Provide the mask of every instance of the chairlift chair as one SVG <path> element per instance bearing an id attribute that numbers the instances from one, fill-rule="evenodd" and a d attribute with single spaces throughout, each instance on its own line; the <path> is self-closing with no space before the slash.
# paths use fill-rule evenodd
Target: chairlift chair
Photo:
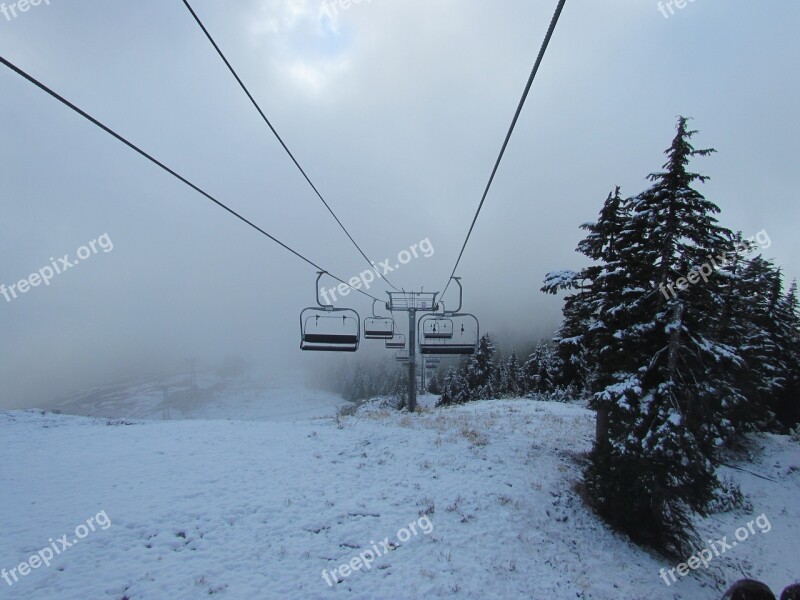
<path id="1" fill-rule="evenodd" d="M 454 313 L 447 315 L 458 323 L 452 338 L 426 338 L 421 331 L 419 337 L 420 351 L 422 355 L 433 355 L 437 356 L 450 355 L 471 355 L 476 352 L 479 338 L 479 322 L 475 316 L 467 313 Z"/>
<path id="2" fill-rule="evenodd" d="M 364 324 L 364 339 L 379 339 L 388 340 L 394 337 L 395 333 L 395 323 L 393 319 L 389 317 L 379 317 L 375 312 L 375 303 L 377 300 L 373 302 L 373 316 L 365 319 Z"/>
<path id="3" fill-rule="evenodd" d="M 385 347 L 388 349 L 406 349 L 406 336 L 403 334 L 395 333 L 392 338 L 385 340 Z"/>
<path id="4" fill-rule="evenodd" d="M 361 320 L 359 315 L 355 310 L 344 308 L 335 308 L 331 305 L 322 304 L 319 300 L 319 282 L 324 272 L 319 272 L 317 277 L 316 290 L 318 307 L 310 307 L 303 310 L 300 315 L 301 335 L 301 351 L 354 352 L 358 350 L 360 339 Z"/>
<path id="5" fill-rule="evenodd" d="M 421 319 L 418 328 L 418 335 L 421 355 L 455 356 L 460 355 L 471 355 L 476 352 L 480 334 L 480 325 L 478 319 L 473 314 L 459 312 L 462 306 L 463 290 L 459 278 L 453 277 L 459 288 L 459 306 L 454 312 L 446 312 L 442 304 L 442 315 L 425 319 Z M 439 322 L 448 320 L 453 324 L 452 335 L 448 337 L 432 337 L 425 334 L 423 324 L 427 322 Z"/>
<path id="6" fill-rule="evenodd" d="M 402 363 L 407 363 L 410 361 L 409 354 L 407 350 L 398 350 L 395 354 L 395 361 Z"/>

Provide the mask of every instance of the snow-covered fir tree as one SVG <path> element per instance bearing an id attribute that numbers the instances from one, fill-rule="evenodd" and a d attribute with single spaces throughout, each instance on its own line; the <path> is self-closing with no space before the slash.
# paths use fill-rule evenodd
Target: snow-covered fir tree
<path id="1" fill-rule="evenodd" d="M 703 280 L 689 276 L 715 256 L 728 256 L 733 234 L 716 223 L 719 208 L 692 187 L 707 178 L 687 169 L 692 158 L 710 155 L 714 150 L 696 150 L 690 142 L 696 132 L 688 129 L 686 118 L 680 118 L 664 171 L 650 175 L 653 185 L 632 201 L 630 222 L 623 227 L 615 253 L 619 268 L 624 269 L 625 289 L 610 291 L 614 302 L 600 301 L 599 318 L 608 329 L 606 340 L 612 341 L 613 355 L 602 364 L 595 404 L 608 412 L 608 442 L 596 445 L 587 475 L 587 486 L 596 497 L 599 511 L 631 534 L 666 551 L 681 554 L 689 550 L 692 543 L 691 511 L 704 514 L 716 483 L 712 461 L 715 448 L 730 431 L 730 423 L 720 418 L 720 406 L 734 407 L 746 400 L 731 382 L 731 374 L 743 364 L 735 348 L 716 338 L 715 331 L 722 306 L 723 279 L 711 268 Z"/>
<path id="2" fill-rule="evenodd" d="M 774 328 L 771 334 L 776 346 L 776 350 L 783 357 L 786 367 L 782 383 L 782 387 L 778 392 L 775 404 L 775 411 L 779 422 L 785 432 L 800 424 L 800 300 L 798 296 L 797 281 L 791 284 L 788 292 L 776 306 Z"/>
<path id="3" fill-rule="evenodd" d="M 522 374 L 525 385 L 526 392 L 530 394 L 546 394 L 554 391 L 556 387 L 557 372 L 556 365 L 557 359 L 550 345 L 540 341 L 535 348 L 522 368 Z"/>
<path id="4" fill-rule="evenodd" d="M 488 334 L 483 334 L 480 339 L 475 354 L 471 357 L 466 370 L 466 380 L 473 397 L 481 399 L 490 399 L 499 395 L 497 369 L 494 360 L 496 349 L 495 343 Z"/>
<path id="5" fill-rule="evenodd" d="M 619 250 L 625 230 L 631 219 L 631 201 L 622 197 L 619 186 L 606 198 L 596 223 L 585 223 L 580 227 L 588 232 L 587 237 L 579 243 L 577 250 L 592 260 L 593 264 L 578 272 L 551 273 L 547 277 L 542 291 L 554 294 L 562 290 L 578 290 L 565 298 L 563 323 L 554 340 L 562 363 L 563 384 L 594 391 L 598 385 L 602 387 L 609 382 L 601 376 L 615 371 L 612 363 L 616 360 L 614 347 L 618 341 L 611 337 L 617 328 L 614 322 L 619 315 L 617 308 L 625 303 L 624 296 L 635 290 L 628 284 L 629 274 L 620 259 Z"/>
<path id="6" fill-rule="evenodd" d="M 724 281 L 721 312 L 717 321 L 717 338 L 727 345 L 736 347 L 743 364 L 731 374 L 733 383 L 746 399 L 740 403 L 720 405 L 720 417 L 730 424 L 729 440 L 733 436 L 740 436 L 749 431 L 763 429 L 773 421 L 774 414 L 772 410 L 778 393 L 782 386 L 782 378 L 787 366 L 779 353 L 770 333 L 776 305 L 780 298 L 782 288 L 780 272 L 770 263 L 760 257 L 748 259 L 746 254 L 753 250 L 753 245 L 745 241 L 738 233 L 734 241 L 735 250 L 729 255 L 727 264 L 721 269 Z"/>
<path id="7" fill-rule="evenodd" d="M 448 371 L 444 379 L 442 386 L 442 395 L 436 406 L 443 406 L 457 404 L 462 404 L 474 399 L 465 375 L 465 366 L 458 369 L 451 367 Z"/>
<path id="8" fill-rule="evenodd" d="M 442 394 L 442 385 L 441 385 L 438 371 L 434 371 L 431 375 L 428 381 L 427 388 L 428 392 L 433 395 L 438 395 Z"/>
<path id="9" fill-rule="evenodd" d="M 707 178 L 688 169 L 691 160 L 714 152 L 694 149 L 690 139 L 697 133 L 688 128 L 686 119 L 681 117 L 663 171 L 650 175 L 651 187 L 634 199 L 624 200 L 618 190 L 607 198 L 597 223 L 582 226 L 589 233 L 577 249 L 594 262 L 579 273 L 548 274 L 543 291 L 578 290 L 565 301 L 565 322 L 558 339 L 559 349 L 572 342 L 593 365 L 586 382 L 594 393 L 591 405 L 598 411 L 598 437 L 585 481 L 600 513 L 634 537 L 668 552 L 686 553 L 692 541 L 691 512 L 704 513 L 716 482 L 713 463 L 714 449 L 735 431 L 729 416 L 739 413 L 748 400 L 735 383 L 735 375 L 745 363 L 737 348 L 727 340 L 739 323 L 723 323 L 732 285 L 739 285 L 740 271 L 730 268 L 736 249 L 733 233 L 717 224 L 718 207 L 693 188 Z M 574 361 L 578 350 L 568 357 Z"/>
<path id="10" fill-rule="evenodd" d="M 508 360 L 504 362 L 502 370 L 501 383 L 501 394 L 506 397 L 514 398 L 520 396 L 523 392 L 523 384 L 522 372 L 516 350 L 512 350 Z"/>

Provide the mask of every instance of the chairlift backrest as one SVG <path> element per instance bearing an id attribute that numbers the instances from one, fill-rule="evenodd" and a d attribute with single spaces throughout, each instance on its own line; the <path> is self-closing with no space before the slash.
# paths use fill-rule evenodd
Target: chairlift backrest
<path id="1" fill-rule="evenodd" d="M 422 321 L 422 328 L 423 336 L 428 339 L 436 339 L 443 338 L 448 339 L 453 337 L 454 327 L 454 322 L 450 319 L 437 316 L 425 316 Z"/>

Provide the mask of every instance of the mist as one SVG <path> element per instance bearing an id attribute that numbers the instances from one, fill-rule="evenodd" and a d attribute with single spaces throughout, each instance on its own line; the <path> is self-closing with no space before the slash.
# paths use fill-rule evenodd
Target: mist
<path id="1" fill-rule="evenodd" d="M 668 19 L 651 3 L 613 2 L 568 4 L 459 269 L 464 287 L 464 306 L 505 346 L 523 348 L 551 335 L 559 323 L 561 299 L 539 292 L 547 271 L 584 265 L 574 250 L 582 235 L 579 225 L 595 218 L 607 193 L 618 184 L 626 196 L 647 188 L 646 175 L 661 168 L 679 113 L 694 118 L 698 147 L 716 147 L 717 153 L 691 166 L 712 178 L 699 189 L 722 208 L 721 223 L 748 236 L 766 230 L 773 242 L 768 252 L 790 280 L 800 275 L 797 149 L 800 84 L 795 76 L 797 4 L 778 1 L 765 12 L 754 2 L 698 0 Z M 114 244 L 10 300 L 0 296 L 3 354 L 0 408 L 44 407 L 72 392 L 140 374 L 185 372 L 190 356 L 209 367 L 236 353 L 266 376 L 311 372 L 320 359 L 300 352 L 299 312 L 315 303 L 315 269 L 239 221 L 41 92 L 7 68 L 0 69 L 0 204 L 0 283 L 11 286 L 105 235 Z M 378 0 L 329 13 L 314 0 L 196 3 L 196 10 L 322 194 L 371 260 L 397 262 L 397 254 L 426 239 L 433 248 L 387 275 L 395 286 L 408 290 L 442 291 L 457 257 L 552 13 L 550 2 Z M 274 139 L 180 2 L 52 1 L 0 22 L 0 54 L 337 277 L 349 281 L 368 266 Z M 372 300 L 354 292 L 337 303 L 369 316 Z M 386 300 L 387 283 L 377 280 L 367 292 Z M 379 355 L 383 345 L 365 343 L 362 352 Z M 444 302 L 457 303 L 452 286 Z"/>

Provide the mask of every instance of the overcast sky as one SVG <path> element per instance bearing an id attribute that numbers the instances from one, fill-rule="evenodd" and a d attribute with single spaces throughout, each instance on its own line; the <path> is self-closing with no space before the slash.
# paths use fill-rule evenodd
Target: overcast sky
<path id="1" fill-rule="evenodd" d="M 721 224 L 751 235 L 766 229 L 773 244 L 766 254 L 784 266 L 789 279 L 800 275 L 798 135 L 798 3 L 788 0 L 695 0 L 666 19 L 651 0 L 569 1 L 460 269 L 465 289 L 465 308 L 480 314 L 483 330 L 535 339 L 550 335 L 557 324 L 562 301 L 538 292 L 547 270 L 581 267 L 579 224 L 594 219 L 607 193 L 618 184 L 627 196 L 643 191 L 647 174 L 661 167 L 679 114 L 694 117 L 697 147 L 714 146 L 719 152 L 692 165 L 712 178 L 701 190 L 722 208 Z M 113 245 L 9 303 L 0 295 L 2 349 L 0 407 L 45 405 L 53 397 L 148 370 L 185 368 L 184 358 L 195 355 L 209 363 L 233 351 L 278 368 L 320 360 L 300 354 L 298 313 L 313 302 L 314 270 L 138 156 L 4 67 L 0 67 L 0 257 L 0 284 L 11 285 L 106 233 Z M 374 260 L 382 261 L 427 238 L 435 252 L 401 267 L 391 277 L 398 286 L 440 291 L 445 285 L 555 7 L 555 0 L 376 0 L 325 6 L 318 0 L 194 0 L 194 6 L 274 124 L 357 241 Z M 0 14 L 0 53 L 329 271 L 349 280 L 366 265 L 288 159 L 179 0 L 52 0 L 23 12 Z M 366 315 L 370 302 L 352 295 L 345 300 Z"/>

